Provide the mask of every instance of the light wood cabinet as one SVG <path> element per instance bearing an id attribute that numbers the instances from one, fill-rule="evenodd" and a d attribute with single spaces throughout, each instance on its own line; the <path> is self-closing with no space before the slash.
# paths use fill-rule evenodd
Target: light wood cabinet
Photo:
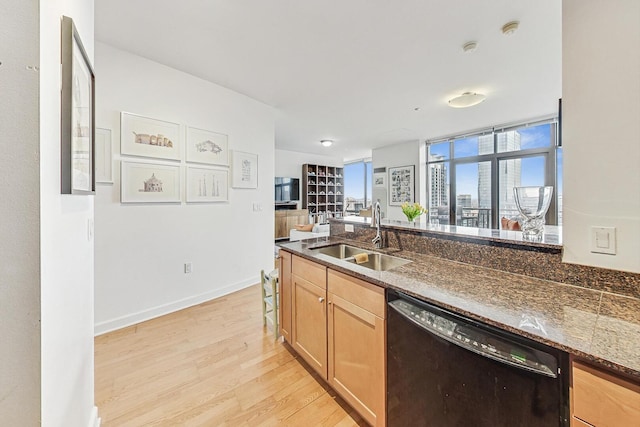
<path id="1" fill-rule="evenodd" d="M 578 418 L 574 417 L 572 417 L 571 420 L 571 427 L 595 427 L 590 424 L 586 423 Z"/>
<path id="2" fill-rule="evenodd" d="M 275 239 L 289 238 L 289 231 L 294 228 L 295 225 L 300 224 L 309 224 L 309 213 L 308 209 L 297 209 L 295 210 L 276 210 L 274 214 L 275 222 L 274 235 Z"/>
<path id="3" fill-rule="evenodd" d="M 328 381 L 333 388 L 373 426 L 385 426 L 385 421 L 385 308 L 384 289 L 329 269 L 328 277 Z"/>
<path id="4" fill-rule="evenodd" d="M 325 379 L 334 390 L 373 426 L 386 426 L 386 376 L 386 307 L 384 289 L 369 283 L 327 268 L 304 258 L 281 251 L 281 268 L 286 268 L 287 261 L 283 257 L 283 252 L 291 258 L 291 331 L 289 339 L 283 330 L 282 334 L 299 355 Z M 283 312 L 281 316 L 283 328 L 286 328 L 287 314 Z M 281 295 L 286 295 L 285 284 L 281 284 Z M 287 310 L 286 304 L 281 301 L 281 310 Z"/>
<path id="5" fill-rule="evenodd" d="M 280 299 L 279 308 L 279 317 L 280 321 L 279 326 L 279 333 L 287 342 L 291 342 L 291 318 L 292 310 L 291 306 L 292 302 L 292 286 L 291 281 L 292 269 L 292 254 L 282 250 L 279 253 L 279 259 L 280 263 L 279 268 L 279 281 L 280 291 L 279 295 Z"/>
<path id="6" fill-rule="evenodd" d="M 326 298 L 326 268 L 315 263 L 294 255 L 292 259 L 292 293 L 291 342 L 292 346 L 304 360 L 324 378 L 327 379 L 327 331 L 326 327 L 327 321 Z"/>
<path id="7" fill-rule="evenodd" d="M 573 360 L 572 365 L 572 398 L 571 407 L 573 427 L 584 426 L 604 427 L 631 426 L 640 426 L 640 385 L 629 381 L 581 362 Z"/>

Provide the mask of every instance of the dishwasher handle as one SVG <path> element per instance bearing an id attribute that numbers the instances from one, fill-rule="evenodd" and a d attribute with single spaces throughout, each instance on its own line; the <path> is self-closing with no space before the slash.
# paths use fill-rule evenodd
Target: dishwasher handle
<path id="1" fill-rule="evenodd" d="M 482 356 L 515 368 L 553 378 L 557 378 L 559 370 L 556 358 L 552 355 L 516 342 L 506 337 L 481 328 L 456 318 L 446 316 L 441 313 L 437 313 L 423 305 L 417 305 L 410 301 L 401 298 L 388 302 L 388 306 L 400 315 L 420 328 L 425 332 L 436 336 L 455 345 Z"/>

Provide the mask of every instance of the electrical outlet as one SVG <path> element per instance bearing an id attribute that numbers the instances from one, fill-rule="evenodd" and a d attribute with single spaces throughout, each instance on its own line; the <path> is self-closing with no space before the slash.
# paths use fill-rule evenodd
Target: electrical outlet
<path id="1" fill-rule="evenodd" d="M 188 274 L 192 273 L 192 263 L 190 262 L 184 264 L 184 273 L 186 274 Z"/>
<path id="2" fill-rule="evenodd" d="M 354 225 L 352 224 L 345 224 L 345 232 L 354 232 Z"/>

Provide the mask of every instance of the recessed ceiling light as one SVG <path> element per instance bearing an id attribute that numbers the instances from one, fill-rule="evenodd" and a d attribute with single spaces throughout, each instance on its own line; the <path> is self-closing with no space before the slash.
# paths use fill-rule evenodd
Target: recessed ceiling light
<path id="1" fill-rule="evenodd" d="M 333 144 L 333 140 L 325 139 L 323 140 L 321 140 L 320 143 L 325 147 L 329 147 Z"/>
<path id="2" fill-rule="evenodd" d="M 505 35 L 511 35 L 517 30 L 519 26 L 519 22 L 517 21 L 513 21 L 506 23 L 502 28 L 502 33 Z"/>
<path id="3" fill-rule="evenodd" d="M 482 94 L 466 92 L 461 95 L 453 98 L 448 101 L 448 105 L 454 108 L 464 108 L 473 106 L 478 104 L 482 102 L 486 99 L 486 96 Z"/>
<path id="4" fill-rule="evenodd" d="M 469 41 L 462 46 L 463 52 L 471 52 L 476 50 L 477 48 L 477 42 L 473 41 Z"/>

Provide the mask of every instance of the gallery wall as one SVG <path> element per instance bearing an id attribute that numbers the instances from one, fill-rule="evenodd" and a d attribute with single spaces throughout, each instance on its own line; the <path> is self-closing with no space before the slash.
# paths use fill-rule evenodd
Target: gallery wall
<path id="1" fill-rule="evenodd" d="M 60 92 L 60 19 L 63 14 L 73 19 L 90 61 L 94 55 L 94 0 L 52 0 L 39 2 L 40 14 L 40 214 L 41 227 L 40 240 L 41 266 L 41 343 L 42 367 L 41 390 L 41 425 L 46 426 L 94 426 L 99 422 L 94 404 L 93 321 L 93 298 L 94 242 L 90 232 L 94 213 L 94 196 L 61 195 L 60 140 L 61 101 Z"/>
<path id="2" fill-rule="evenodd" d="M 0 208 L 0 260 L 0 374 L 0 424 L 14 426 L 38 425 L 40 418 L 41 347 L 40 342 L 40 266 L 39 243 L 40 232 L 39 138 L 39 73 L 25 67 L 39 64 L 39 12 L 37 2 L 15 2 L 11 0 L 0 0 L 0 9 L 13 12 L 0 14 L 0 37 L 2 44 L 0 91 L 3 101 L 0 105 L 0 121 L 2 153 L 2 164 L 0 168 L 0 180 L 3 184 Z"/>
<path id="3" fill-rule="evenodd" d="M 616 0 L 609 2 L 586 2 L 578 0 L 563 0 L 563 117 L 564 173 L 563 221 L 564 261 L 640 273 L 640 54 L 640 27 L 638 23 L 640 4 L 637 0 Z M 617 255 L 597 254 L 591 251 L 591 226 L 616 227 Z"/>
<path id="4" fill-rule="evenodd" d="M 101 43 L 96 42 L 97 104 L 96 126 L 111 129 L 114 155 L 114 184 L 98 184 L 95 213 L 95 334 L 132 324 L 223 295 L 259 282 L 260 270 L 273 267 L 274 121 L 272 108 L 245 96 L 206 81 Z M 180 124 L 184 136 L 185 125 L 228 135 L 229 149 L 255 154 L 258 158 L 257 189 L 229 189 L 229 202 L 187 204 L 183 194 L 181 203 L 152 204 L 148 203 L 120 204 L 120 160 L 154 162 L 180 166 L 183 179 L 186 165 L 183 152 L 182 161 L 165 161 L 149 158 L 124 156 L 120 155 L 120 115 L 123 111 Z M 184 263 L 192 263 L 192 273 L 184 273 Z"/>

